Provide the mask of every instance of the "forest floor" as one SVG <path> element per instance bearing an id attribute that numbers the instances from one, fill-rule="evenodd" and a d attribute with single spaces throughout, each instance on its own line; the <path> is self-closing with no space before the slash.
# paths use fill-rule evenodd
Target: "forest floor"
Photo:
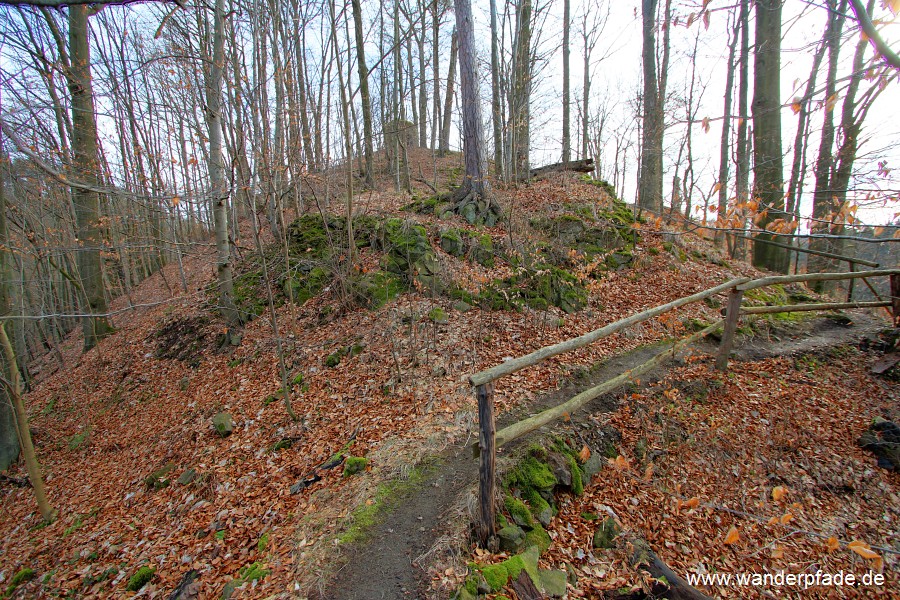
<path id="1" fill-rule="evenodd" d="M 114 302 L 116 333 L 85 354 L 78 333 L 30 367 L 36 381 L 25 399 L 56 522 L 42 524 L 29 489 L 0 483 L 0 587 L 25 568 L 36 576 L 9 591 L 11 597 L 167 597 L 192 569 L 200 576 L 187 597 L 214 598 L 233 588 L 232 598 L 300 597 L 353 598 L 449 597 L 467 575 L 467 563 L 501 561 L 503 554 L 471 550 L 466 534 L 472 511 L 476 466 L 469 448 L 477 436 L 474 397 L 466 376 L 537 348 L 565 340 L 648 308 L 757 271 L 738 261 L 727 261 L 703 240 L 677 235 L 674 246 L 652 222 L 635 225 L 640 235 L 624 267 L 593 274 L 587 261 L 571 266 L 588 290 L 585 307 L 569 314 L 555 306 L 501 310 L 461 306 L 451 298 L 411 288 L 378 309 L 349 305 L 340 297 L 340 285 L 329 285 L 301 305 L 282 304 L 277 311 L 298 422 L 291 421 L 278 393 L 282 386 L 271 325 L 265 316 L 247 323 L 239 347 L 218 348 L 222 325 L 212 308 L 213 248 L 200 245 L 184 262 L 189 291 L 182 292 L 176 266 L 169 266 Z M 876 562 L 846 549 L 853 539 L 868 543 L 892 584 L 858 593 L 895 597 L 898 542 L 898 475 L 876 468 L 874 459 L 854 444 L 875 415 L 897 415 L 897 383 L 867 374 L 878 352 L 857 350 L 854 331 L 831 328 L 850 344 L 833 351 L 798 349 L 785 356 L 736 362 L 726 376 L 713 372 L 707 355 L 699 351 L 650 387 L 619 394 L 561 427 L 616 431 L 616 459 L 578 496 L 560 498 L 560 512 L 548 529 L 553 542 L 541 566 L 571 568 L 570 597 L 585 597 L 645 583 L 644 575 L 628 566 L 624 549 L 599 552 L 590 547 L 595 522 L 583 516 L 611 507 L 627 529 L 641 533 L 670 566 L 680 573 L 745 569 L 843 568 L 860 571 Z M 603 207 L 604 197 L 594 186 L 566 177 L 496 192 L 513 221 L 485 229 L 497 248 L 497 261 L 488 267 L 443 251 L 438 230 L 449 225 L 475 231 L 458 220 L 399 211 L 410 198 L 386 192 L 363 193 L 356 201 L 360 211 L 380 219 L 397 215 L 424 225 L 443 270 L 469 291 L 518 272 L 507 258 L 529 241 L 529 222 L 564 215 L 574 206 Z M 685 332 L 694 321 L 718 319 L 720 303 L 696 304 L 497 381 L 495 399 L 502 421 L 568 393 L 572 382 L 587 373 L 586 383 L 623 367 L 611 359 Z M 336 457 L 366 457 L 366 470 L 352 477 L 326 465 Z M 135 594 L 124 589 L 142 565 L 153 569 L 152 579 Z M 220 438 L 211 419 L 225 410 L 234 418 L 234 433 Z M 359 253 L 360 270 L 377 269 L 381 256 L 369 247 Z M 783 323 L 755 328 L 755 341 L 784 334 Z M 726 597 L 758 597 L 759 589 L 716 591 Z M 238 243 L 245 258 L 253 254 L 244 231 Z M 819 596 L 850 597 L 854 591 L 830 589 Z M 690 381 L 706 382 L 702 399 L 691 391 Z M 739 542 L 724 541 L 732 524 L 740 531 Z M 835 536 L 840 548 L 829 552 L 824 543 Z M 440 165 L 442 177 L 452 170 L 453 159 Z M 417 172 L 431 169 L 423 157 Z"/>

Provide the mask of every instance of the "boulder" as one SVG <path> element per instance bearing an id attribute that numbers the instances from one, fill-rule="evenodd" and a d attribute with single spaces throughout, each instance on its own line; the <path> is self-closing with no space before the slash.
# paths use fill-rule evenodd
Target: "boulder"
<path id="1" fill-rule="evenodd" d="M 522 528 L 518 526 L 512 525 L 501 529 L 498 534 L 500 549 L 512 553 L 517 553 L 524 547 L 526 534 Z"/>
<path id="2" fill-rule="evenodd" d="M 213 425 L 217 433 L 223 438 L 228 436 L 234 431 L 234 425 L 232 417 L 228 412 L 218 412 L 213 418 Z"/>

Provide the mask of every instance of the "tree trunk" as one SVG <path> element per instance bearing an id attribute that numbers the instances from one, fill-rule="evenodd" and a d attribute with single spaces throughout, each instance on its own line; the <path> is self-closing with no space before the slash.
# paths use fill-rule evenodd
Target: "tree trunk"
<path id="1" fill-rule="evenodd" d="M 224 0 L 215 0 L 215 6 L 212 60 L 208 70 L 206 86 L 206 114 L 209 142 L 209 156 L 208 169 L 210 184 L 210 198 L 214 220 L 220 311 L 227 325 L 226 339 L 230 342 L 235 340 L 236 330 L 240 327 L 241 321 L 233 299 L 233 290 L 232 267 L 230 255 L 230 241 L 228 235 L 228 207 L 229 193 L 226 187 L 221 114 L 224 55 Z"/>
<path id="2" fill-rule="evenodd" d="M 516 14 L 516 33 L 515 64 L 513 72 L 513 83 L 510 110 L 512 122 L 509 129 L 511 136 L 511 157 L 514 177 L 528 172 L 530 168 L 530 109 L 531 75 L 532 0 L 518 0 Z"/>
<path id="3" fill-rule="evenodd" d="M 570 55 L 570 6 L 571 0 L 564 0 L 563 5 L 563 40 L 562 44 L 563 58 L 563 110 L 562 117 L 563 121 L 562 128 L 562 162 L 567 162 L 571 160 L 570 119 L 570 67 L 569 63 Z"/>
<path id="4" fill-rule="evenodd" d="M 749 0 L 741 0 L 739 17 L 741 32 L 740 70 L 738 94 L 738 110 L 739 116 L 737 129 L 736 170 L 735 176 L 736 182 L 736 216 L 738 223 L 738 228 L 744 229 L 745 206 L 749 198 L 750 153 L 748 146 L 748 131 L 749 61 Z M 733 255 L 743 255 L 744 245 L 742 238 L 734 238 Z"/>
<path id="5" fill-rule="evenodd" d="M 11 313 L 11 304 L 13 281 L 13 276 L 8 232 L 6 218 L 6 210 L 7 206 L 5 188 L 6 177 L 0 171 L 0 317 L 8 317 Z M 0 385 L 0 471 L 5 470 L 18 459 L 20 448 L 16 425 L 16 417 L 9 388 Z M 0 367 L 3 373 L 9 373 L 9 367 L 4 358 L 0 355 Z M 9 160 L 0 147 L 0 162 L 5 163 Z M 1 326 L 6 321 L 0 321 Z"/>
<path id="6" fill-rule="evenodd" d="M 740 24 L 736 22 L 732 30 L 732 39 L 729 45 L 729 52 L 727 66 L 724 112 L 720 145 L 720 159 L 718 184 L 719 186 L 717 218 L 717 226 L 722 226 L 727 212 L 728 196 L 729 187 L 728 182 L 729 178 L 730 146 L 730 129 L 734 78 L 734 64 Z M 715 240 L 720 247 L 724 240 L 724 233 L 717 231 Z"/>
<path id="7" fill-rule="evenodd" d="M 781 16 L 782 11 L 781 0 L 757 0 L 756 9 L 757 20 L 754 71 L 754 95 L 752 104 L 754 128 L 755 196 L 759 199 L 762 212 L 756 223 L 763 228 L 777 219 L 786 219 L 784 208 L 783 159 L 781 143 L 780 82 Z M 767 239 L 789 244 L 789 239 L 769 233 L 761 233 L 756 236 L 753 251 L 753 264 L 758 267 L 787 274 L 790 264 L 790 255 L 787 249 L 764 243 Z"/>
<path id="8" fill-rule="evenodd" d="M 456 194 L 456 210 L 471 223 L 492 226 L 496 223 L 500 211 L 491 197 L 490 183 L 485 178 L 487 170 L 480 102 L 476 72 L 474 37 L 470 0 L 454 0 L 457 26 L 463 130 L 463 142 L 465 177 L 463 182 Z"/>
<path id="9" fill-rule="evenodd" d="M 657 4 L 658 0 L 642 0 L 643 74 L 643 125 L 638 204 L 641 209 L 650 210 L 658 215 L 662 213 L 663 204 L 662 185 L 663 119 L 660 93 L 658 87 L 656 64 L 657 58 L 655 36 Z"/>
<path id="10" fill-rule="evenodd" d="M 492 116 L 494 152 L 494 163 L 495 175 L 498 180 L 502 180 L 504 175 L 503 158 L 502 114 L 500 94 L 500 66 L 498 42 L 497 13 L 496 0 L 490 0 L 491 46 L 491 60 Z"/>
<path id="11" fill-rule="evenodd" d="M 360 0 L 352 0 L 352 4 L 357 54 L 358 71 L 360 82 L 360 90 L 363 118 L 365 160 L 365 185 L 371 187 L 374 182 L 374 166 L 373 133 L 371 103 L 368 84 L 368 70 L 365 57 L 363 29 Z"/>
<path id="12" fill-rule="evenodd" d="M 458 37 L 458 28 L 453 31 L 451 38 L 451 44 L 450 61 L 448 74 L 442 125 L 441 129 L 439 151 L 439 155 L 444 156 L 449 150 L 449 142 L 453 105 L 455 78 L 458 56 L 459 35 Z"/>
<path id="13" fill-rule="evenodd" d="M 835 134 L 834 117 L 834 102 L 836 91 L 841 32 L 844 19 L 843 13 L 846 9 L 846 0 L 842 0 L 840 8 L 841 15 L 836 15 L 833 11 L 836 7 L 836 0 L 829 0 L 829 19 L 824 42 L 828 52 L 828 62 L 825 86 L 826 107 L 824 113 L 819 149 L 815 169 L 815 184 L 812 214 L 813 221 L 809 231 L 813 234 L 825 234 L 829 233 L 831 216 L 836 212 L 832 179 L 834 161 L 833 150 Z M 838 265 L 834 260 L 816 255 L 810 255 L 807 264 L 808 272 L 829 272 L 837 269 Z M 810 249 L 822 252 L 835 252 L 828 239 L 810 238 Z M 819 293 L 832 286 L 818 280 L 811 285 Z M 857 47 L 865 47 L 865 42 L 860 42 Z"/>
<path id="14" fill-rule="evenodd" d="M 88 8 L 84 6 L 71 6 L 69 10 L 69 50 L 71 65 L 67 72 L 72 108 L 72 143 L 74 180 L 97 188 L 99 167 L 96 125 L 90 67 L 90 48 L 88 36 Z M 77 237 L 83 249 L 77 253 L 81 290 L 85 301 L 84 312 L 88 314 L 82 320 L 85 351 L 93 348 L 99 340 L 111 333 L 113 329 L 106 316 L 108 310 L 103 283 L 101 250 L 103 246 L 100 222 L 100 195 L 95 191 L 73 186 L 71 192 L 75 210 Z"/>

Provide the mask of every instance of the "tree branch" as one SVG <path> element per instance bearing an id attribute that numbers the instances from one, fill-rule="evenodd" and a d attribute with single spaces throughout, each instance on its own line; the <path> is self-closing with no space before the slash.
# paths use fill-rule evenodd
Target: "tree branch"
<path id="1" fill-rule="evenodd" d="M 48 8 L 60 9 L 65 7 L 83 5 L 126 5 L 139 3 L 159 1 L 165 3 L 172 2 L 184 8 L 184 0 L 115 0 L 98 2 L 97 0 L 0 0 L 0 5 L 17 6 L 30 6 Z"/>
<path id="2" fill-rule="evenodd" d="M 877 51 L 886 62 L 895 68 L 900 69 L 900 56 L 890 48 L 877 31 L 861 0 L 849 0 L 862 30 L 872 43 Z"/>

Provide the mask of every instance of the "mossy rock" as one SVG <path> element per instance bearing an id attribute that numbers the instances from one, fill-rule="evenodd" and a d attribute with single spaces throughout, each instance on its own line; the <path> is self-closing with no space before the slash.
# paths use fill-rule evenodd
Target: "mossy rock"
<path id="1" fill-rule="evenodd" d="M 596 530 L 593 537 L 593 548 L 610 549 L 615 546 L 615 540 L 621 531 L 615 520 L 611 517 L 606 517 Z"/>
<path id="2" fill-rule="evenodd" d="M 517 552 L 523 549 L 525 542 L 525 531 L 519 526 L 512 525 L 502 528 L 497 533 L 501 550 L 513 553 Z"/>
<path id="3" fill-rule="evenodd" d="M 507 477 L 506 482 L 508 487 L 531 488 L 541 491 L 551 491 L 558 482 L 556 478 L 546 463 L 539 460 L 536 456 L 528 455 L 517 465 Z"/>
<path id="4" fill-rule="evenodd" d="M 408 288 L 398 275 L 382 271 L 374 271 L 354 280 L 352 284 L 352 288 L 354 295 L 361 305 L 373 310 L 377 310 L 393 300 Z"/>
<path id="5" fill-rule="evenodd" d="M 504 499 L 504 504 L 506 509 L 515 523 L 520 526 L 529 528 L 533 526 L 534 520 L 528 507 L 522 500 L 516 498 L 511 495 L 507 494 Z"/>
<path id="6" fill-rule="evenodd" d="M 563 598 L 566 594 L 567 575 L 564 571 L 558 570 L 541 570 L 539 573 L 539 586 L 543 593 L 552 598 Z"/>
<path id="7" fill-rule="evenodd" d="M 537 489 L 530 487 L 522 489 L 523 496 L 528 503 L 530 507 L 531 512 L 535 519 L 545 527 L 549 525 L 555 513 L 553 506 L 545 499 Z"/>
<path id="8" fill-rule="evenodd" d="M 551 544 L 551 538 L 545 529 L 541 525 L 536 525 L 535 527 L 526 533 L 526 546 L 536 546 L 540 554 L 545 553 L 549 548 Z"/>
<path id="9" fill-rule="evenodd" d="M 478 567 L 485 580 L 491 592 L 496 592 L 506 586 L 509 580 L 509 576 L 505 564 L 501 563 L 500 564 L 486 565 Z"/>
<path id="10" fill-rule="evenodd" d="M 460 257 L 464 257 L 466 250 L 466 245 L 464 240 L 462 231 L 456 227 L 443 230 L 440 234 L 440 241 L 442 250 L 453 256 Z"/>
<path id="11" fill-rule="evenodd" d="M 159 490 L 169 486 L 171 481 L 169 474 L 175 469 L 175 463 L 170 461 L 163 466 L 144 478 L 144 483 L 148 490 Z"/>
<path id="12" fill-rule="evenodd" d="M 283 293 L 286 298 L 293 298 L 294 303 L 298 305 L 302 305 L 311 298 L 317 295 L 332 281 L 333 277 L 331 272 L 320 266 L 312 266 L 306 271 L 301 267 L 296 274 L 286 277 L 282 283 Z"/>
<path id="13" fill-rule="evenodd" d="M 348 477 L 361 472 L 367 467 L 367 459 L 364 457 L 360 457 L 348 456 L 344 464 L 343 476 Z"/>
<path id="14" fill-rule="evenodd" d="M 490 268 L 494 267 L 495 263 L 494 258 L 495 254 L 493 241 L 490 235 L 486 234 L 470 233 L 469 240 L 468 257 L 473 261 L 483 266 Z"/>
<path id="15" fill-rule="evenodd" d="M 127 591 L 137 592 L 147 584 L 153 577 L 155 573 L 155 569 L 147 566 L 142 566 L 130 577 L 127 583 L 126 588 Z"/>
<path id="16" fill-rule="evenodd" d="M 428 312 L 428 319 L 433 322 L 437 324 L 445 324 L 449 323 L 449 319 L 446 313 L 443 308 L 439 307 L 435 307 Z"/>
<path id="17" fill-rule="evenodd" d="M 220 412 L 213 416 L 213 426 L 217 434 L 221 437 L 227 437 L 233 432 L 234 426 L 232 416 L 226 412 Z"/>
<path id="18" fill-rule="evenodd" d="M 423 226 L 396 218 L 384 220 L 377 226 L 375 235 L 376 247 L 384 251 L 385 255 L 382 259 L 382 266 L 385 270 L 402 278 L 406 283 L 411 284 L 415 281 L 427 290 L 441 292 L 447 287 L 442 278 L 441 267 Z"/>

